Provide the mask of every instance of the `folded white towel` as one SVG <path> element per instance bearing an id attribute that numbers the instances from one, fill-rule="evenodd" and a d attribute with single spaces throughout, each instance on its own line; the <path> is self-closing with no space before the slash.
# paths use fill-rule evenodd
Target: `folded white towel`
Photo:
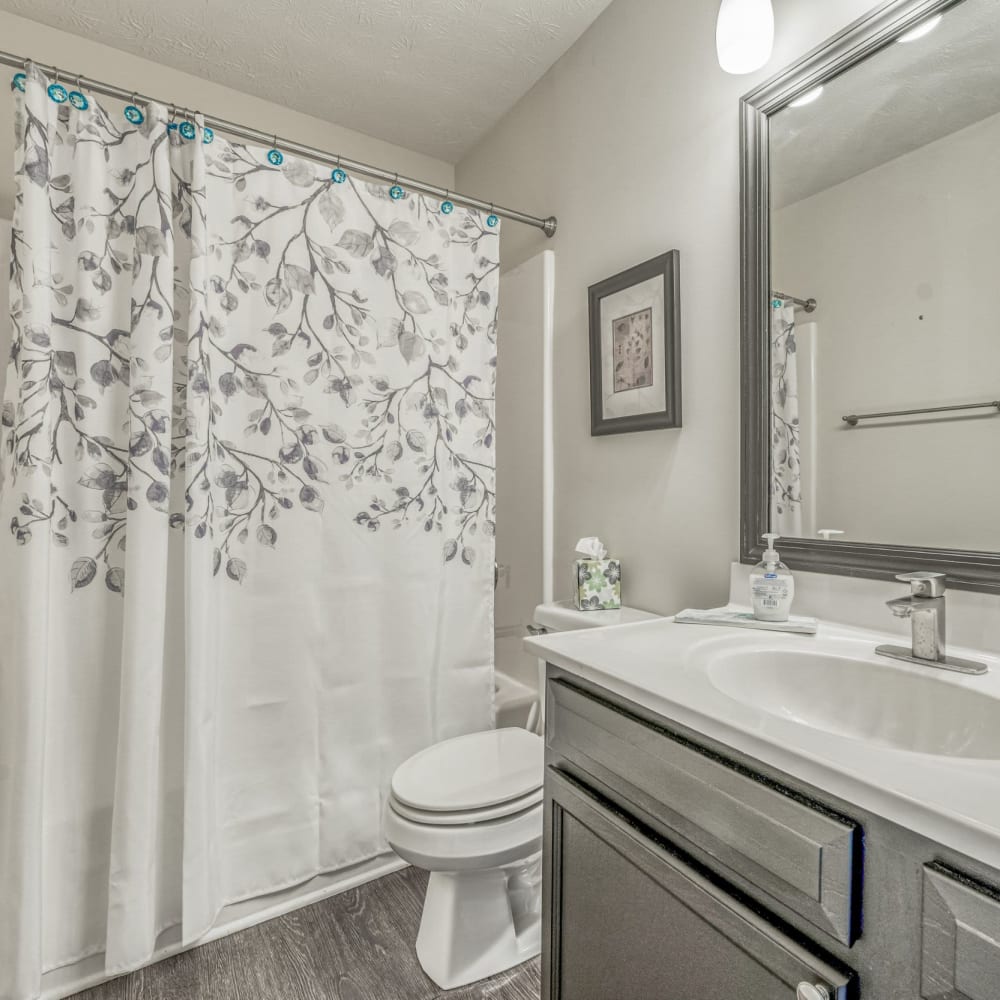
<path id="1" fill-rule="evenodd" d="M 677 613 L 673 620 L 678 623 L 714 625 L 766 630 L 800 634 L 815 634 L 818 629 L 817 619 L 811 617 L 791 616 L 786 622 L 770 622 L 756 619 L 751 611 L 728 607 L 707 610 L 687 609 Z"/>

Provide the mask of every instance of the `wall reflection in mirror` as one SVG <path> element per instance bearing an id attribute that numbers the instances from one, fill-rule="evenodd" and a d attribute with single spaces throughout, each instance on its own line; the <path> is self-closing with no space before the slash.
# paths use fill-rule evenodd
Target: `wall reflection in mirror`
<path id="1" fill-rule="evenodd" d="M 1000 4 L 995 0 L 964 0 L 770 117 L 771 255 L 772 530 L 790 536 L 988 551 L 1000 550 L 1000 309 Z"/>

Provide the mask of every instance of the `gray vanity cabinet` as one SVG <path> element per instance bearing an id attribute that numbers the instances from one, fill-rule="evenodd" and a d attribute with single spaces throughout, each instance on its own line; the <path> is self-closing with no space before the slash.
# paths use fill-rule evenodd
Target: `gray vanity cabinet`
<path id="1" fill-rule="evenodd" d="M 554 771 L 547 775 L 549 866 L 556 876 L 549 888 L 548 969 L 558 968 L 558 974 L 546 977 L 546 1000 L 780 1000 L 795 1000 L 798 985 L 803 983 L 823 988 L 832 999 L 846 1000 L 852 977 L 788 935 L 670 849 L 666 844 L 570 779 Z"/>
<path id="2" fill-rule="evenodd" d="M 547 688 L 546 854 L 543 998 L 557 1000 L 795 1000 L 801 986 L 809 996 L 846 1000 L 856 995 L 854 974 L 800 934 L 792 932 L 759 904 L 774 897 L 846 944 L 857 936 L 856 871 L 860 854 L 857 825 L 783 790 L 568 682 L 552 679 Z M 737 881 L 755 885 L 754 897 L 737 888 Z"/>
<path id="3" fill-rule="evenodd" d="M 816 789 L 550 665 L 546 693 L 545 843 L 543 893 L 543 1000 L 798 1000 L 959 1000 L 1000 1000 L 1000 871 Z"/>

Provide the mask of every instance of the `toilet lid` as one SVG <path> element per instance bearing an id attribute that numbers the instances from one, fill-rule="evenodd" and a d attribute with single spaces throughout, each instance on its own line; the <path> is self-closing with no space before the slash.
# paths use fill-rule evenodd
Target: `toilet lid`
<path id="1" fill-rule="evenodd" d="M 393 795 L 399 802 L 416 809 L 430 811 L 465 811 L 482 809 L 525 796 L 541 787 L 543 782 L 544 744 L 539 736 L 518 727 L 470 734 L 444 741 L 419 752 L 401 765 L 394 774 L 391 785 Z"/>

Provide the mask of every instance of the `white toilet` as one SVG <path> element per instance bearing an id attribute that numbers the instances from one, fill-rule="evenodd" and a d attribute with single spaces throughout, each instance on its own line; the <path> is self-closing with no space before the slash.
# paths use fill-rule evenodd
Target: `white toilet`
<path id="1" fill-rule="evenodd" d="M 386 839 L 401 859 L 431 872 L 415 949 L 424 971 L 443 989 L 454 988 L 497 974 L 535 956 L 540 952 L 543 738 L 524 729 L 508 728 L 465 735 L 433 745 L 405 761 L 393 775 L 385 822 Z M 632 609 L 580 612 L 566 602 L 538 606 L 535 613 L 535 625 L 550 632 L 636 621 L 656 616 Z"/>

